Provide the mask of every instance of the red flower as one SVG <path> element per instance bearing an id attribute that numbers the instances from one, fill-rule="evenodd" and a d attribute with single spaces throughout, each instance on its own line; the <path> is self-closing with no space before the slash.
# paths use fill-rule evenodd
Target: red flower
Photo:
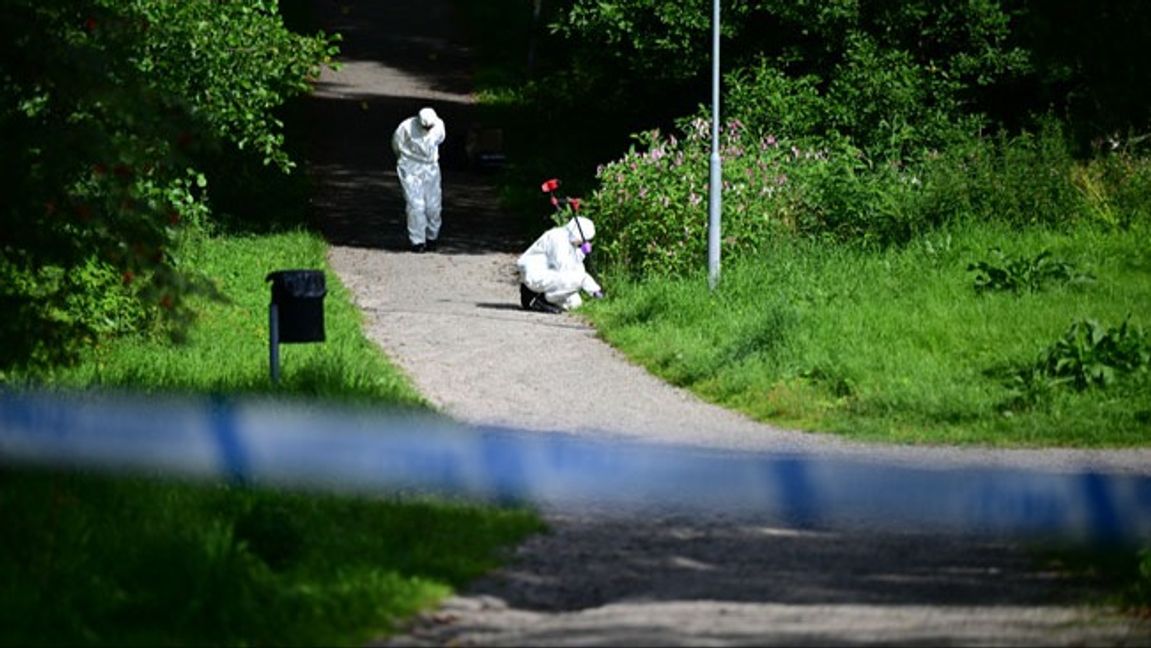
<path id="1" fill-rule="evenodd" d="M 581 203 L 580 198 L 576 197 L 568 198 L 568 202 L 574 211 L 579 211 Z"/>
<path id="2" fill-rule="evenodd" d="M 85 28 L 90 32 L 94 32 L 97 26 L 97 22 L 94 18 L 90 17 L 85 20 Z"/>
<path id="3" fill-rule="evenodd" d="M 557 208 L 559 204 L 559 200 L 554 196 L 553 195 L 550 199 L 551 204 Z"/>
<path id="4" fill-rule="evenodd" d="M 559 182 L 557 178 L 552 178 L 542 183 L 541 188 L 541 192 L 552 192 L 556 190 L 559 186 Z"/>

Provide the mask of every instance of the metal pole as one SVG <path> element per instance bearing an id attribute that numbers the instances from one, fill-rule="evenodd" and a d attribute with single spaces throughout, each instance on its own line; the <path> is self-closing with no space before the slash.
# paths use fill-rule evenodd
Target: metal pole
<path id="1" fill-rule="evenodd" d="M 719 0 L 713 0 L 713 15 L 712 62 L 713 66 L 712 95 L 712 149 L 710 157 L 708 253 L 708 275 L 709 289 L 714 290 L 718 282 L 720 273 L 720 244 L 722 192 L 722 166 L 719 149 L 720 63 L 720 11 Z"/>
<path id="2" fill-rule="evenodd" d="M 274 301 L 269 304 L 269 362 L 271 382 L 278 385 L 280 375 L 279 348 L 279 335 L 278 306 Z"/>

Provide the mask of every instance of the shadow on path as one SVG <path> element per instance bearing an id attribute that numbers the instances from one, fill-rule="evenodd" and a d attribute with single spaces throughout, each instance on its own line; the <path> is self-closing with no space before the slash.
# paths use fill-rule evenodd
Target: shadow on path
<path id="1" fill-rule="evenodd" d="M 402 195 L 389 142 L 396 126 L 424 106 L 433 106 L 446 122 L 448 137 L 441 150 L 444 208 L 441 253 L 517 252 L 528 245 L 516 218 L 500 211 L 491 175 L 470 169 L 465 149 L 466 133 L 477 124 L 477 110 L 470 96 L 471 53 L 450 36 L 454 17 L 443 3 L 431 3 L 417 11 L 413 3 L 380 2 L 347 4 L 320 0 L 315 7 L 323 30 L 342 34 L 340 71 L 326 70 L 305 105 L 311 137 L 308 171 L 317 188 L 313 207 L 325 237 L 332 245 L 402 251 L 408 248 Z"/>

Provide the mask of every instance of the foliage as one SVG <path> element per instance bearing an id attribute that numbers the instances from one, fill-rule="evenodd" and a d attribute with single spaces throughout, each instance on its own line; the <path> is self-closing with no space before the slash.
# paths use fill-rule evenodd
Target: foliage
<path id="1" fill-rule="evenodd" d="M 1048 393 L 1052 387 L 1067 385 L 1081 391 L 1093 387 L 1104 388 L 1113 384 L 1119 376 L 1145 370 L 1151 362 L 1151 339 L 1138 326 L 1131 324 L 1129 314 L 1120 325 L 1105 328 L 1096 321 L 1088 319 L 1074 322 L 1061 338 L 1044 350 L 1034 364 L 1017 372 L 1012 382 L 1024 397 L 1032 397 L 1039 393 Z"/>
<path id="2" fill-rule="evenodd" d="M 1090 275 L 1076 272 L 1074 265 L 1066 261 L 1054 259 L 1049 250 L 1044 250 L 1034 257 L 1008 257 L 1000 248 L 993 248 L 990 253 L 995 257 L 995 261 L 979 261 L 968 264 L 967 270 L 977 272 L 974 282 L 975 291 L 980 294 L 990 291 L 1009 291 L 1017 295 L 1026 292 L 1038 292 L 1051 283 L 1065 283 L 1073 281 L 1087 281 L 1091 279 Z"/>
<path id="3" fill-rule="evenodd" d="M 1008 223 L 1017 226 L 1040 225 L 1068 226 L 1080 220 L 1127 226 L 1147 212 L 1133 198 L 1151 192 L 1148 161 L 1127 158 L 1076 164 L 1059 127 L 1049 120 L 1040 132 L 990 138 L 970 138 L 919 161 L 881 162 L 841 139 L 794 140 L 772 134 L 758 135 L 734 119 L 721 128 L 720 156 L 723 167 L 722 242 L 725 259 L 753 255 L 768 241 L 779 236 L 829 237 L 839 241 L 876 246 L 903 244 L 944 225 L 967 221 Z M 589 209 L 603 227 L 600 248 L 615 267 L 627 273 L 682 275 L 701 264 L 705 254 L 710 139 L 708 122 L 699 117 L 684 124 L 680 137 L 651 131 L 635 135 L 637 143 L 622 158 L 598 168 L 599 187 L 589 202 Z M 1084 177 L 1092 177 L 1094 196 L 1088 198 L 1079 187 Z M 1110 211 L 1110 221 L 1097 216 L 1102 204 Z"/>
<path id="4" fill-rule="evenodd" d="M 897 159 L 938 144 L 958 130 L 971 133 L 983 123 L 973 100 L 979 90 L 1027 71 L 1026 52 L 1009 44 L 1009 15 L 998 1 L 960 4 L 923 0 L 899 3 L 846 1 L 805 3 L 771 0 L 757 3 L 722 2 L 723 52 L 729 89 L 724 105 L 728 118 L 739 120 L 757 134 L 773 133 L 791 138 L 834 135 L 846 138 L 873 157 Z M 628 88 L 662 83 L 672 96 L 686 81 L 702 79 L 709 66 L 710 3 L 700 0 L 688 3 L 665 0 L 576 0 L 552 25 L 574 51 L 575 65 L 587 75 L 629 79 Z"/>
<path id="5" fill-rule="evenodd" d="M 1004 113 L 1018 112 L 1021 107 L 1052 109 L 1062 117 L 1083 147 L 1103 151 L 1146 152 L 1151 126 L 1151 64 L 1143 54 L 1146 35 L 1151 29 L 1151 6 L 1141 0 L 1105 0 L 1097 4 L 1027 0 L 1020 3 L 1013 22 L 1014 42 L 1031 52 L 1035 73 L 1002 97 Z"/>
<path id="6" fill-rule="evenodd" d="M 1051 569 L 1066 572 L 1105 584 L 1114 594 L 1108 597 L 1108 603 L 1112 603 L 1141 618 L 1145 618 L 1151 610 L 1151 545 L 1119 543 L 1092 547 L 1057 545 L 1040 551 L 1040 557 Z"/>
<path id="7" fill-rule="evenodd" d="M 0 245 L 3 249 L 2 303 L 22 316 L 3 325 L 5 338 L 23 341 L 9 348 L 3 363 L 48 362 L 71 356 L 75 343 L 107 331 L 102 322 L 116 316 L 107 309 L 92 311 L 77 307 L 108 286 L 107 280 L 88 284 L 86 277 L 121 276 L 120 298 L 139 301 L 138 315 L 184 322 L 189 315 L 184 296 L 211 293 L 211 284 L 192 268 L 180 265 L 172 252 L 177 237 L 207 229 L 210 212 L 205 175 L 197 159 L 220 149 L 257 148 L 268 162 L 288 169 L 279 124 L 271 113 L 286 97 L 306 89 L 306 81 L 333 52 L 326 36 L 304 37 L 285 31 L 271 1 L 238 3 L 87 0 L 11 1 L 0 6 L 0 132 L 6 145 L 1 171 L 8 203 Z"/>
<path id="8" fill-rule="evenodd" d="M 748 84 L 764 89 L 791 81 L 816 91 L 816 108 L 830 119 L 813 124 L 820 129 L 837 128 L 870 154 L 879 155 L 879 148 L 943 134 L 952 126 L 991 125 L 991 129 L 1028 127 L 1032 115 L 1054 110 L 1082 143 L 1102 147 L 1145 147 L 1151 122 L 1147 89 L 1151 87 L 1151 66 L 1142 54 L 1143 36 L 1151 24 L 1151 11 L 1141 0 L 1108 0 L 1100 6 L 1032 0 L 999 0 L 957 3 L 938 0 L 801 2 L 773 0 L 751 3 L 723 0 L 721 10 L 723 30 L 722 57 L 729 86 Z M 705 98 L 701 81 L 710 65 L 710 2 L 661 0 L 576 0 L 563 4 L 551 23 L 570 53 L 571 65 L 594 88 L 596 78 L 625 79 L 627 88 L 662 86 L 673 102 L 684 87 L 697 89 L 697 103 Z M 797 122 L 788 112 L 751 109 L 764 93 L 737 91 L 724 102 L 730 114 L 755 130 L 797 137 L 807 133 L 785 129 L 784 122 Z"/>
<path id="9" fill-rule="evenodd" d="M 297 394 L 340 401 L 392 403 L 397 406 L 422 407 L 425 401 L 392 365 L 388 364 L 362 332 L 362 318 L 336 276 L 326 272 L 327 294 L 323 301 L 326 341 L 322 344 L 281 345 L 282 380 L 277 386 L 269 383 L 267 318 L 269 286 L 264 279 L 269 272 L 289 268 L 324 268 L 326 244 L 317 234 L 296 231 L 262 236 L 227 236 L 191 239 L 177 250 L 181 260 L 214 277 L 222 300 L 195 298 L 188 301 L 196 313 L 182 342 L 174 345 L 166 336 L 141 334 L 100 341 L 79 353 L 77 365 L 0 373 L 0 384 L 36 384 L 61 388 L 143 389 L 166 392 L 205 392 L 239 394 Z"/>
<path id="10" fill-rule="evenodd" d="M 589 64 L 596 66 L 592 71 L 599 74 L 613 67 L 628 76 L 641 77 L 655 76 L 667 79 L 681 79 L 698 74 L 708 60 L 709 42 L 704 36 L 711 27 L 711 0 L 693 0 L 689 2 L 661 0 L 620 0 L 609 2 L 578 0 L 566 7 L 551 26 L 552 32 L 562 36 L 586 58 L 585 70 Z M 730 37 L 750 11 L 746 3 L 725 2 L 723 9 L 730 19 L 726 31 Z"/>
<path id="11" fill-rule="evenodd" d="M 191 484 L 162 480 L 157 474 L 104 476 L 77 472 L 46 472 L 4 466 L 0 476 L 0 645 L 362 645 L 496 564 L 502 548 L 541 528 L 538 517 L 527 511 L 393 497 L 354 498 L 267 490 L 220 483 Z M 162 336 L 131 335 L 102 340 L 85 349 L 76 365 L 0 373 L 0 389 L 127 389 L 145 393 L 260 394 L 299 401 L 317 398 L 354 407 L 364 415 L 426 412 L 427 402 L 364 335 L 362 316 L 339 281 L 329 272 L 324 307 L 326 342 L 281 346 L 282 380 L 273 386 L 268 378 L 268 271 L 286 268 L 325 268 L 326 243 L 314 233 L 286 232 L 272 235 L 195 237 L 175 249 L 177 256 L 216 278 L 223 300 L 189 299 L 197 313 L 183 342 L 175 346 Z"/>
<path id="12" fill-rule="evenodd" d="M 498 564 L 500 548 L 540 529 L 539 519 L 526 510 L 484 508 L 468 504 L 395 497 L 355 497 L 289 492 L 219 483 L 182 483 L 149 476 L 114 476 L 10 468 L 0 474 L 0 507 L 6 523 L 0 536 L 0 645 L 361 645 L 394 630 L 399 622 Z"/>

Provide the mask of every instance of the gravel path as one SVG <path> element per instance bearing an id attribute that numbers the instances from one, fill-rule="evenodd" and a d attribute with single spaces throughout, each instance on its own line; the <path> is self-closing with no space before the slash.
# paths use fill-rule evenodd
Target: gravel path
<path id="1" fill-rule="evenodd" d="M 1000 466 L 1054 470 L 1093 468 L 1143 475 L 1151 471 L 1151 452 L 1005 451 L 878 447 L 764 425 L 700 401 L 628 363 L 576 316 L 553 316 L 519 311 L 513 258 L 528 244 L 511 214 L 502 213 L 489 178 L 466 169 L 463 141 L 473 119 L 469 56 L 447 1 L 431 0 L 415 3 L 315 0 L 324 29 L 344 34 L 342 70 L 326 71 L 309 104 L 318 131 L 309 168 L 319 187 L 315 208 L 331 244 L 330 264 L 366 315 L 368 333 L 409 376 L 423 394 L 450 416 L 468 423 L 741 451 L 789 451 L 925 466 Z M 1148 624 L 1078 604 L 1091 595 L 1092 585 L 1038 570 L 1022 547 L 1005 540 L 949 537 L 915 530 L 822 532 L 784 527 L 765 520 L 683 515 L 653 507 L 649 515 L 622 518 L 609 511 L 545 511 L 552 530 L 519 546 L 510 564 L 414 622 L 407 633 L 380 642 L 395 645 L 754 645 L 776 644 L 1151 645 Z M 406 252 L 402 201 L 388 144 L 392 128 L 424 105 L 433 105 L 446 120 L 449 138 L 443 151 L 445 222 L 439 253 L 416 255 Z"/>

